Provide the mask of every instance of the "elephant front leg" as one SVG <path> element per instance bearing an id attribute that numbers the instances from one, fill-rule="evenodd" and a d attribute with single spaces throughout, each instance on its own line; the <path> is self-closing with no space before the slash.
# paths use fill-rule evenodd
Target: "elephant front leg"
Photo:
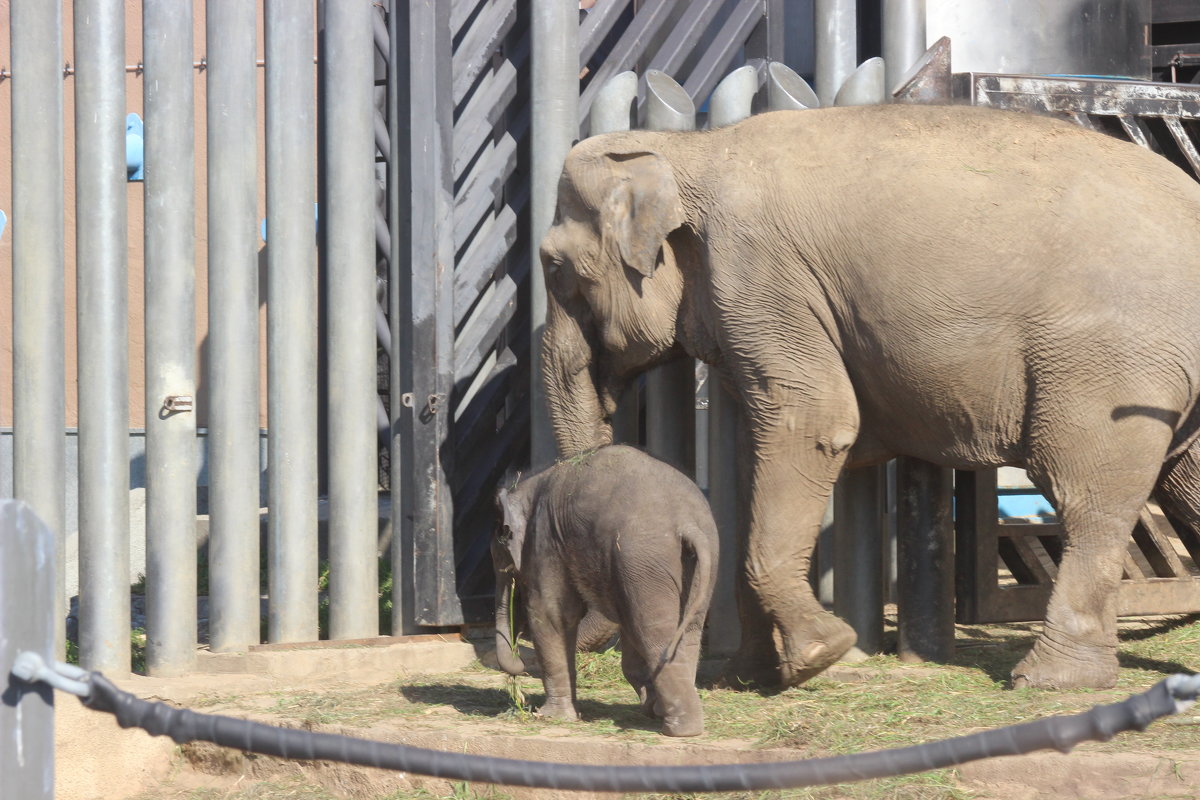
<path id="1" fill-rule="evenodd" d="M 578 719 L 574 704 L 575 696 L 575 669 L 576 635 L 579 622 L 584 613 L 583 602 L 577 598 L 556 596 L 536 595 L 530 598 L 529 611 L 529 628 L 541 668 L 546 700 L 536 713 L 541 716 L 572 721 Z"/>
<path id="2" fill-rule="evenodd" d="M 822 608 L 808 581 L 810 562 L 827 502 L 857 430 L 857 409 L 851 397 L 782 407 L 766 425 L 761 419 L 753 430 L 753 456 L 749 528 L 743 557 L 741 602 L 742 645 L 729 670 L 729 682 L 788 686 L 800 684 L 839 660 L 856 642 L 854 629 Z M 781 642 L 776 665 L 772 661 L 771 629 L 777 631 Z M 747 624 L 748 620 L 765 618 L 769 624 Z"/>

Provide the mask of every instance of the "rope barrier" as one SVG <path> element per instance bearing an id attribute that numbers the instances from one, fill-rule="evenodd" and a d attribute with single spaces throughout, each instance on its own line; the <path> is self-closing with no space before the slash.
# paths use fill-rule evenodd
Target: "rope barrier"
<path id="1" fill-rule="evenodd" d="M 254 753 L 291 759 L 336 761 L 450 779 L 525 787 L 616 792 L 664 792 L 757 791 L 839 783 L 892 776 L 953 766 L 970 761 L 1052 748 L 1064 753 L 1085 740 L 1107 741 L 1120 732 L 1145 729 L 1153 720 L 1188 709 L 1200 693 L 1200 675 L 1172 675 L 1143 693 L 1075 715 L 1063 715 L 915 746 L 834 757 L 767 763 L 682 766 L 594 766 L 528 761 L 445 752 L 340 735 L 288 729 L 220 715 L 202 714 L 140 699 L 114 686 L 100 672 L 87 672 L 66 664 L 47 665 L 35 654 L 22 652 L 12 674 L 25 681 L 41 681 L 79 696 L 87 707 L 113 714 L 121 728 L 139 727 L 153 735 L 169 735 L 175 742 L 205 741 Z"/>

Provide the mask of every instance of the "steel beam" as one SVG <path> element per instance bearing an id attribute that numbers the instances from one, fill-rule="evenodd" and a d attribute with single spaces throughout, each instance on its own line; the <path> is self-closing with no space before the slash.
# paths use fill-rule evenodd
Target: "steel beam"
<path id="1" fill-rule="evenodd" d="M 375 266 L 374 131 L 362 125 L 338 123 L 370 118 L 374 112 L 374 60 L 372 21 L 375 6 L 371 0 L 339 0 L 325 4 L 322 69 L 325 89 L 323 112 L 332 123 L 322 149 L 326 182 L 326 290 L 331 313 L 328 320 L 329 464 L 330 639 L 368 638 L 379 634 L 377 593 L 378 485 L 377 433 L 374 414 L 377 398 Z"/>
<path id="2" fill-rule="evenodd" d="M 195 216 L 193 66 L 193 17 L 191 0 L 146 0 L 143 9 L 145 143 L 145 256 L 147 556 L 147 670 L 154 675 L 174 675 L 189 671 L 194 663 L 197 634 L 196 597 L 196 425 L 193 411 L 196 383 L 194 223 Z"/>
<path id="3" fill-rule="evenodd" d="M 209 342 L 207 368 L 210 401 L 208 427 L 210 484 L 209 513 L 210 648 L 216 652 L 243 650 L 260 642 L 260 588 L 259 337 L 259 292 L 257 246 L 254 223 L 257 215 L 256 148 L 257 81 L 255 4 L 241 0 L 208 0 L 206 8 L 208 219 L 208 294 Z"/>
<path id="4" fill-rule="evenodd" d="M 10 7 L 11 52 L 14 73 L 24 76 L 12 82 L 13 308 L 14 496 L 25 501 L 57 536 L 56 642 L 59 655 L 65 650 L 65 567 L 63 562 L 65 441 L 64 226 L 63 162 L 62 5 L 38 0 L 14 0 Z"/>
<path id="5" fill-rule="evenodd" d="M 316 582 L 317 578 L 317 290 L 314 210 L 315 192 L 315 128 L 313 47 L 315 30 L 314 4 L 277 0 L 265 0 L 266 91 L 267 224 L 270 237 L 267 249 L 268 378 L 269 590 L 268 639 L 273 642 L 313 641 L 318 635 Z"/>
<path id="6" fill-rule="evenodd" d="M 883 57 L 886 69 L 885 90 L 889 96 L 899 87 L 905 77 L 926 51 L 926 0 L 882 0 Z"/>
<path id="7" fill-rule="evenodd" d="M 125 89 L 124 52 L 125 12 L 122 0 L 77 0 L 74 10 L 75 88 L 76 249 L 79 411 L 78 523 L 79 539 L 79 663 L 87 669 L 119 674 L 130 671 L 129 462 L 128 431 L 129 398 L 126 180 L 125 175 Z"/>
<path id="8" fill-rule="evenodd" d="M 814 10 L 815 22 L 815 90 L 822 106 L 833 106 L 835 97 L 848 77 L 855 71 L 857 60 L 857 0 L 815 0 Z"/>
<path id="9" fill-rule="evenodd" d="M 553 460 L 557 451 L 549 418 L 541 375 L 542 338 L 546 316 L 546 301 L 544 277 L 539 255 L 539 244 L 552 224 L 557 198 L 558 182 L 566 156 L 579 133 L 578 3 L 574 0 L 543 0 L 533 14 L 532 47 L 532 136 L 531 152 L 536 154 L 531 166 L 531 241 L 532 259 L 530 275 L 531 295 L 531 419 L 532 429 L 531 460 L 534 465 L 544 465 Z"/>

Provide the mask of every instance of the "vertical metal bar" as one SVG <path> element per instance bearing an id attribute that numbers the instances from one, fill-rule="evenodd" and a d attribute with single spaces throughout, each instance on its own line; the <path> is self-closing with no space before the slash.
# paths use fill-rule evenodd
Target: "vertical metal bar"
<path id="1" fill-rule="evenodd" d="M 10 7 L 11 52 L 14 71 L 26 76 L 12 84 L 13 268 L 14 496 L 27 502 L 58 538 L 58 557 L 55 625 L 58 654 L 65 652 L 65 566 L 63 562 L 65 439 L 65 404 L 63 118 L 61 4 L 35 0 L 14 0 Z"/>
<path id="2" fill-rule="evenodd" d="M 454 338 L 453 323 L 453 110 L 451 102 L 452 43 L 448 4 L 433 0 L 393 5 L 392 68 L 393 114 L 391 174 L 391 266 L 392 348 L 393 486 L 402 488 L 403 506 L 393 501 L 393 519 L 401 547 L 393 547 L 393 633 L 414 633 L 420 625 L 454 624 L 462 619 L 456 591 L 452 531 L 453 507 L 446 477 L 449 467 L 449 395 L 453 379 Z"/>
<path id="3" fill-rule="evenodd" d="M 654 456 L 677 467 L 690 475 L 694 473 L 695 442 L 694 437 L 695 375 L 694 359 L 682 358 L 647 372 L 645 393 L 647 450 Z M 668 131 L 687 131 L 695 128 L 695 105 L 685 90 L 668 75 L 655 69 L 646 73 L 646 127 L 651 130 Z"/>
<path id="4" fill-rule="evenodd" d="M 899 619 L 899 657 L 906 661 L 947 661 L 954 654 L 954 536 L 951 509 L 952 471 L 914 458 L 902 457 L 897 459 L 897 599 Z"/>
<path id="5" fill-rule="evenodd" d="M 835 513 L 837 532 L 833 542 L 834 556 L 834 612 L 855 629 L 858 638 L 856 646 L 865 653 L 877 653 L 883 650 L 883 546 L 882 525 L 884 468 L 876 465 L 844 472 L 836 491 Z"/>
<path id="6" fill-rule="evenodd" d="M 733 653 L 740 643 L 740 621 L 737 613 L 736 588 L 739 565 L 738 525 L 739 521 L 739 483 L 737 449 L 738 401 L 724 384 L 718 371 L 710 367 L 707 441 L 709 501 L 719 533 L 721 558 L 718 563 L 718 577 L 708 621 L 708 648 L 715 653 Z M 709 103 L 708 125 L 710 129 L 732 124 L 750 115 L 757 86 L 757 72 L 752 66 L 744 66 L 727 75 L 715 89 Z"/>
<path id="7" fill-rule="evenodd" d="M 335 0 L 324 5 L 323 110 L 332 130 L 322 143 L 328 207 L 325 212 L 327 254 L 328 339 L 330 558 L 330 639 L 373 637 L 379 634 L 377 593 L 378 577 L 376 550 L 378 545 L 377 436 L 374 413 L 377 402 L 375 315 L 376 310 L 374 165 L 375 139 L 372 127 L 339 122 L 369 119 L 374 115 L 374 53 L 372 24 L 373 0 Z"/>
<path id="8" fill-rule="evenodd" d="M 556 204 L 558 182 L 566 156 L 579 133 L 578 3 L 574 0 L 542 0 L 533 16 L 531 61 L 532 65 L 532 152 L 536 154 L 531 167 L 531 245 L 533 262 L 531 266 L 531 420 L 532 430 L 531 457 L 533 465 L 543 465 L 552 461 L 556 453 L 541 377 L 541 340 L 547 314 L 544 278 L 539 256 L 539 244 L 551 226 Z"/>
<path id="9" fill-rule="evenodd" d="M 638 87 L 638 75 L 632 71 L 625 71 L 611 78 L 597 94 L 591 110 L 589 136 L 618 131 L 628 131 L 634 123 L 636 115 L 636 103 Z M 641 399 L 638 385 L 636 381 L 619 398 L 617 410 L 612 420 L 614 442 L 640 445 L 640 409 Z"/>
<path id="10" fill-rule="evenodd" d="M 855 70 L 857 59 L 857 0 L 815 0 L 814 8 L 815 22 L 815 90 L 822 106 L 830 106 L 845 81 Z"/>
<path id="11" fill-rule="evenodd" d="M 55 632 L 57 585 L 57 536 L 22 501 L 4 500 L 0 502 L 0 569 L 0 669 L 5 685 L 4 701 L 0 705 L 0 796 L 6 800 L 53 800 L 55 767 L 54 702 L 53 689 L 44 683 L 28 684 L 12 680 L 7 674 L 20 652 L 29 650 L 51 664 L 60 641 Z M 30 29 L 14 25 L 12 29 L 26 35 Z"/>
<path id="12" fill-rule="evenodd" d="M 885 90 L 889 96 L 900 84 L 906 75 L 926 51 L 926 0 L 882 0 L 883 57 L 886 69 Z"/>
<path id="13" fill-rule="evenodd" d="M 209 543 L 210 647 L 215 652 L 243 650 L 260 641 L 259 428 L 259 290 L 255 227 L 257 213 L 256 140 L 257 83 L 256 52 L 256 4 L 251 0 L 208 0 L 206 8 L 208 216 L 209 411 L 210 533 Z"/>
<path id="14" fill-rule="evenodd" d="M 87 669 L 123 673 L 130 670 L 128 363 L 127 229 L 125 164 L 124 7 L 122 0 L 76 0 L 74 9 L 75 93 L 76 241 L 79 405 L 79 626 L 80 664 Z"/>
<path id="15" fill-rule="evenodd" d="M 196 426 L 190 403 L 195 396 L 194 121 L 192 49 L 193 19 L 191 0 L 146 0 L 143 9 L 145 140 L 145 280 L 147 547 L 147 670 L 156 676 L 187 672 L 194 663 L 197 634 L 196 603 Z"/>
<path id="16" fill-rule="evenodd" d="M 317 468 L 316 337 L 317 291 L 314 211 L 315 189 L 315 71 L 313 63 L 315 20 L 313 3 L 265 0 L 266 81 L 267 224 L 270 238 L 267 249 L 268 369 L 269 602 L 268 637 L 273 643 L 317 640 Z"/>

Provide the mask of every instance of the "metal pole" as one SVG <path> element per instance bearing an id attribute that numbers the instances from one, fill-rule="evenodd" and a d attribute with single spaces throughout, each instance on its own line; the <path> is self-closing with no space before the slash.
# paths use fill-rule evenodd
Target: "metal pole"
<path id="1" fill-rule="evenodd" d="M 677 467 L 690 475 L 694 474 L 695 443 L 694 439 L 695 373 L 694 358 L 681 358 L 674 362 L 662 365 L 647 373 L 645 389 L 647 450 L 654 456 Z M 677 82 L 661 71 L 651 70 L 646 73 L 646 128 L 659 131 L 687 131 L 695 128 L 695 107 L 690 97 Z"/>
<path id="2" fill-rule="evenodd" d="M 863 62 L 846 80 L 838 91 L 834 100 L 834 106 L 876 105 L 885 101 L 884 84 L 884 61 L 877 57 Z"/>
<path id="3" fill-rule="evenodd" d="M 594 136 L 606 133 L 630 130 L 636 116 L 636 103 L 639 78 L 635 72 L 625 71 L 611 78 L 596 95 L 590 114 L 590 135 Z M 614 442 L 640 445 L 639 420 L 641 399 L 638 384 L 635 380 L 619 398 L 617 410 L 612 420 Z"/>
<path id="4" fill-rule="evenodd" d="M 328 207 L 326 213 L 328 325 L 329 452 L 330 639 L 365 638 L 379 634 L 377 592 L 378 498 L 377 430 L 375 420 L 377 397 L 375 311 L 375 140 L 373 128 L 351 123 L 374 116 L 374 55 L 371 0 L 335 0 L 324 5 L 324 86 L 328 88 L 322 107 L 332 133 L 322 142 Z"/>
<path id="5" fill-rule="evenodd" d="M 886 67 L 885 89 L 889 97 L 901 83 L 906 75 L 926 51 L 926 0 L 882 0 L 883 57 Z"/>
<path id="6" fill-rule="evenodd" d="M 718 577 L 708 622 L 708 648 L 715 653 L 733 653 L 740 643 L 740 621 L 737 613 L 736 588 L 739 565 L 738 525 L 739 509 L 737 441 L 738 401 L 723 384 L 720 373 L 710 367 L 707 441 L 709 501 L 719 533 L 721 558 L 718 563 Z M 708 123 L 710 129 L 732 124 L 750 115 L 757 86 L 757 72 L 752 66 L 744 66 L 727 75 L 715 89 L 710 99 Z"/>
<path id="7" fill-rule="evenodd" d="M 13 0 L 10 9 L 11 48 L 14 72 L 25 76 L 12 84 L 13 264 L 14 496 L 27 502 L 59 538 L 55 625 L 58 654 L 65 652 L 65 566 L 63 562 L 65 439 L 64 229 L 61 4 L 35 0 Z"/>
<path id="8" fill-rule="evenodd" d="M 951 510 L 952 472 L 919 459 L 902 457 L 897 459 L 896 473 L 897 495 L 897 600 L 899 619 L 899 655 L 902 660 L 947 662 L 954 654 L 954 536 Z"/>
<path id="9" fill-rule="evenodd" d="M 209 0 L 206 7 L 208 179 L 208 336 L 210 513 L 209 564 L 210 602 L 210 648 L 216 652 L 243 650 L 260 641 L 260 581 L 259 344 L 257 236 L 256 137 L 257 82 L 255 4 L 244 0 Z"/>
<path id="10" fill-rule="evenodd" d="M 194 665 L 197 636 L 196 593 L 196 424 L 192 410 L 195 392 L 194 121 L 192 47 L 193 20 L 191 0 L 146 0 L 143 9 L 145 140 L 145 282 L 147 546 L 147 670 L 154 675 L 173 675 L 188 671 Z"/>
<path id="11" fill-rule="evenodd" d="M 882 528 L 884 467 L 873 466 L 845 471 L 837 486 L 835 505 L 836 534 L 833 540 L 834 612 L 852 626 L 857 634 L 857 649 L 869 654 L 883 652 L 883 543 Z"/>
<path id="12" fill-rule="evenodd" d="M 266 77 L 266 123 L 268 259 L 268 356 L 269 610 L 268 637 L 271 642 L 313 641 L 318 637 L 316 581 L 317 577 L 317 343 L 316 338 L 317 290 L 314 212 L 315 188 L 314 44 L 315 20 L 313 4 L 282 0 L 265 0 Z"/>
<path id="13" fill-rule="evenodd" d="M 74 11 L 77 321 L 79 405 L 79 626 L 80 664 L 87 669 L 126 674 L 130 669 L 129 481 L 128 414 L 129 403 L 126 179 L 125 172 L 124 3 L 120 0 L 76 0 Z"/>
<path id="14" fill-rule="evenodd" d="M 856 0 L 815 0 L 814 6 L 815 26 L 815 82 L 816 93 L 822 106 L 833 106 L 834 99 L 846 79 L 855 69 L 857 58 L 857 17 Z"/>
<path id="15" fill-rule="evenodd" d="M 555 212 L 558 182 L 566 156 L 579 133 L 578 110 L 579 85 L 578 40 L 579 13 L 577 0 L 543 0 L 532 15 L 532 152 L 536 154 L 531 167 L 531 215 L 533 260 L 531 271 L 531 456 L 533 465 L 545 465 L 554 459 L 556 451 L 541 378 L 541 340 L 546 318 L 546 301 L 544 277 L 538 251 L 541 240 L 549 229 Z"/>
<path id="16" fill-rule="evenodd" d="M 45 683 L 24 684 L 7 677 L 19 653 L 29 650 L 52 664 L 60 641 L 56 634 L 57 562 L 57 537 L 24 502 L 3 499 L 0 503 L 0 569 L 0 676 L 4 676 L 4 700 L 0 705 L 0 797 L 4 800 L 54 800 L 55 750 L 53 689 Z M 26 36 L 29 28 L 12 26 Z"/>

